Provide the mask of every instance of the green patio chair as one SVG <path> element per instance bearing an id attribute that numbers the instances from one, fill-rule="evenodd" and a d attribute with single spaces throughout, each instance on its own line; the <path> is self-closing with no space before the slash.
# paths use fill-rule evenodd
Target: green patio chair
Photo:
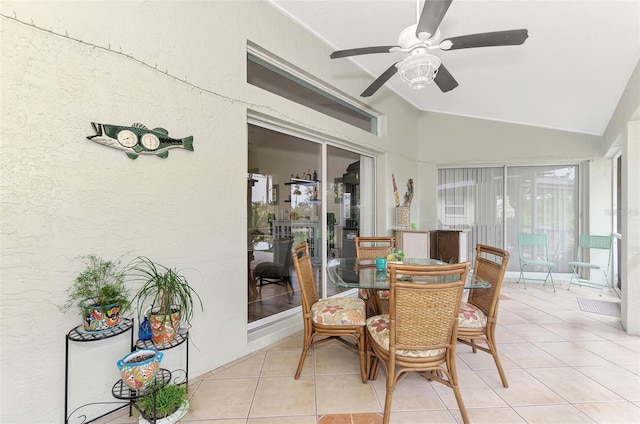
<path id="1" fill-rule="evenodd" d="M 528 233 L 520 233 L 518 236 L 518 244 L 520 264 L 520 273 L 518 283 L 522 281 L 526 291 L 526 283 L 536 283 L 545 285 L 550 282 L 554 292 L 556 291 L 551 272 L 556 263 L 550 261 L 547 248 L 547 238 L 546 234 Z M 547 273 L 544 279 L 534 278 L 525 278 L 524 273 L 526 267 L 533 268 L 538 268 Z"/>
<path id="2" fill-rule="evenodd" d="M 568 291 L 572 284 L 584 285 L 588 287 L 600 288 L 600 297 L 605 286 L 611 291 L 611 287 L 608 273 L 612 256 L 613 236 L 608 236 L 580 234 L 575 261 L 568 263 L 572 268 L 572 276 L 568 287 Z M 603 272 L 603 280 L 596 281 L 591 274 L 591 270 Z M 588 278 L 585 278 L 584 271 L 589 273 Z M 595 251 L 601 251 L 600 255 Z"/>

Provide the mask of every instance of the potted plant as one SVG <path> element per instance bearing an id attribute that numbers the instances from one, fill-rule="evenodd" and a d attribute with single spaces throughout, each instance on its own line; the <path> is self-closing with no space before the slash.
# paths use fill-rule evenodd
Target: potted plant
<path id="1" fill-rule="evenodd" d="M 120 371 L 123 382 L 132 390 L 139 390 L 144 388 L 151 382 L 158 372 L 164 354 L 154 349 L 141 349 L 129 353 L 115 363 Z"/>
<path id="2" fill-rule="evenodd" d="M 134 281 L 140 282 L 141 286 L 135 296 L 137 303 L 138 316 L 141 323 L 143 316 L 148 315 L 152 333 L 153 344 L 160 345 L 172 342 L 179 328 L 181 322 L 190 327 L 194 309 L 194 300 L 198 301 L 202 310 L 202 303 L 198 294 L 189 284 L 185 276 L 175 269 L 158 264 L 146 257 L 141 256 L 134 260 L 130 269 Z"/>
<path id="3" fill-rule="evenodd" d="M 77 305 L 83 318 L 85 331 L 101 331 L 117 326 L 120 322 L 122 314 L 130 308 L 130 291 L 125 283 L 126 277 L 126 270 L 120 264 L 119 260 L 106 260 L 94 254 L 80 257 L 85 263 L 85 269 L 75 278 L 72 286 L 67 289 L 67 301 L 60 307 L 61 311 L 65 312 Z"/>
<path id="4" fill-rule="evenodd" d="M 139 420 L 140 424 L 156 423 L 157 424 L 173 424 L 183 417 L 189 411 L 188 390 L 186 385 L 169 384 L 158 389 L 155 394 L 156 411 L 155 418 L 153 414 L 154 402 L 153 395 L 148 395 L 137 400 L 136 402 L 141 414 Z"/>

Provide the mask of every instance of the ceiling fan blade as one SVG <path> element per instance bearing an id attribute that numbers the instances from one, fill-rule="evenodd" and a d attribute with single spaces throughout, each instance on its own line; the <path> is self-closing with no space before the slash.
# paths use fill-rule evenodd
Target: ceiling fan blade
<path id="1" fill-rule="evenodd" d="M 362 91 L 361 97 L 369 97 L 372 95 L 383 85 L 395 74 L 397 73 L 398 69 L 396 66 L 400 61 L 393 64 L 382 74 L 363 92 Z"/>
<path id="2" fill-rule="evenodd" d="M 438 72 L 435 77 L 434 81 L 439 88 L 443 92 L 447 92 L 452 90 L 456 88 L 459 84 L 449 72 L 443 64 L 441 64 L 438 69 Z"/>
<path id="3" fill-rule="evenodd" d="M 469 48 L 494 46 L 517 45 L 521 45 L 528 37 L 528 29 L 518 29 L 516 30 L 512 30 L 492 32 L 475 34 L 449 38 L 441 41 L 442 44 L 449 40 L 453 44 L 448 48 L 442 47 L 443 50 L 452 50 Z"/>
<path id="4" fill-rule="evenodd" d="M 419 37 L 419 34 L 425 32 L 430 34 L 430 36 L 434 35 L 448 9 L 452 2 L 452 0 L 426 0 L 416 29 L 416 36 Z"/>
<path id="5" fill-rule="evenodd" d="M 336 51 L 330 54 L 330 58 L 333 59 L 346 57 L 360 55 L 379 53 L 389 53 L 392 48 L 399 48 L 399 46 L 371 46 L 373 47 L 368 47 L 349 49 Z"/>

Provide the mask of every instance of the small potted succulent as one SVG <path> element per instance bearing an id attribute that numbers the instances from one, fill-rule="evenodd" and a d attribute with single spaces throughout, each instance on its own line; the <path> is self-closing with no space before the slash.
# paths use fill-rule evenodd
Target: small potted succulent
<path id="1" fill-rule="evenodd" d="M 136 401 L 137 405 L 141 412 L 139 423 L 144 424 L 154 423 L 159 424 L 171 424 L 175 423 L 179 420 L 189 411 L 188 390 L 187 385 L 168 384 L 158 389 L 155 394 L 155 417 L 153 414 L 154 402 L 153 395 L 148 395 Z"/>
<path id="2" fill-rule="evenodd" d="M 132 281 L 142 284 L 135 296 L 139 320 L 143 321 L 144 316 L 148 316 L 150 324 L 153 344 L 160 345 L 171 343 L 175 337 L 182 322 L 187 328 L 190 327 L 196 300 L 200 305 L 201 310 L 203 309 L 200 297 L 180 271 L 157 263 L 146 257 L 141 256 L 134 260 L 130 268 Z"/>
<path id="3" fill-rule="evenodd" d="M 120 260 L 106 260 L 94 254 L 79 257 L 85 262 L 85 269 L 75 278 L 72 286 L 67 289 L 67 301 L 59 308 L 63 313 L 75 306 L 78 306 L 84 322 L 84 331 L 101 331 L 120 325 L 121 315 L 131 307 L 130 297 L 131 293 L 125 282 L 126 278 L 126 269 L 120 265 Z"/>

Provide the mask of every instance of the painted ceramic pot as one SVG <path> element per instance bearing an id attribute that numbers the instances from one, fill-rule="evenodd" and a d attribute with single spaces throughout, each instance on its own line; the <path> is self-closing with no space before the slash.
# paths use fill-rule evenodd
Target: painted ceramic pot
<path id="1" fill-rule="evenodd" d="M 130 388 L 134 390 L 139 390 L 145 388 L 157 373 L 160 367 L 160 363 L 163 357 L 163 353 L 153 349 L 142 349 L 130 353 L 126 355 L 116 363 L 120 371 L 123 382 Z"/>
<path id="2" fill-rule="evenodd" d="M 119 325 L 121 320 L 120 306 L 116 304 L 111 304 L 103 308 L 99 306 L 92 306 L 89 314 L 84 317 L 84 327 L 85 331 L 102 331 Z M 91 304 L 92 300 L 85 300 L 79 303 L 82 308 L 87 304 Z"/>
<path id="3" fill-rule="evenodd" d="M 180 311 L 175 311 L 170 315 L 161 315 L 149 314 L 149 320 L 151 328 L 152 338 L 153 344 L 160 345 L 171 343 L 174 339 L 179 329 L 180 321 Z"/>

